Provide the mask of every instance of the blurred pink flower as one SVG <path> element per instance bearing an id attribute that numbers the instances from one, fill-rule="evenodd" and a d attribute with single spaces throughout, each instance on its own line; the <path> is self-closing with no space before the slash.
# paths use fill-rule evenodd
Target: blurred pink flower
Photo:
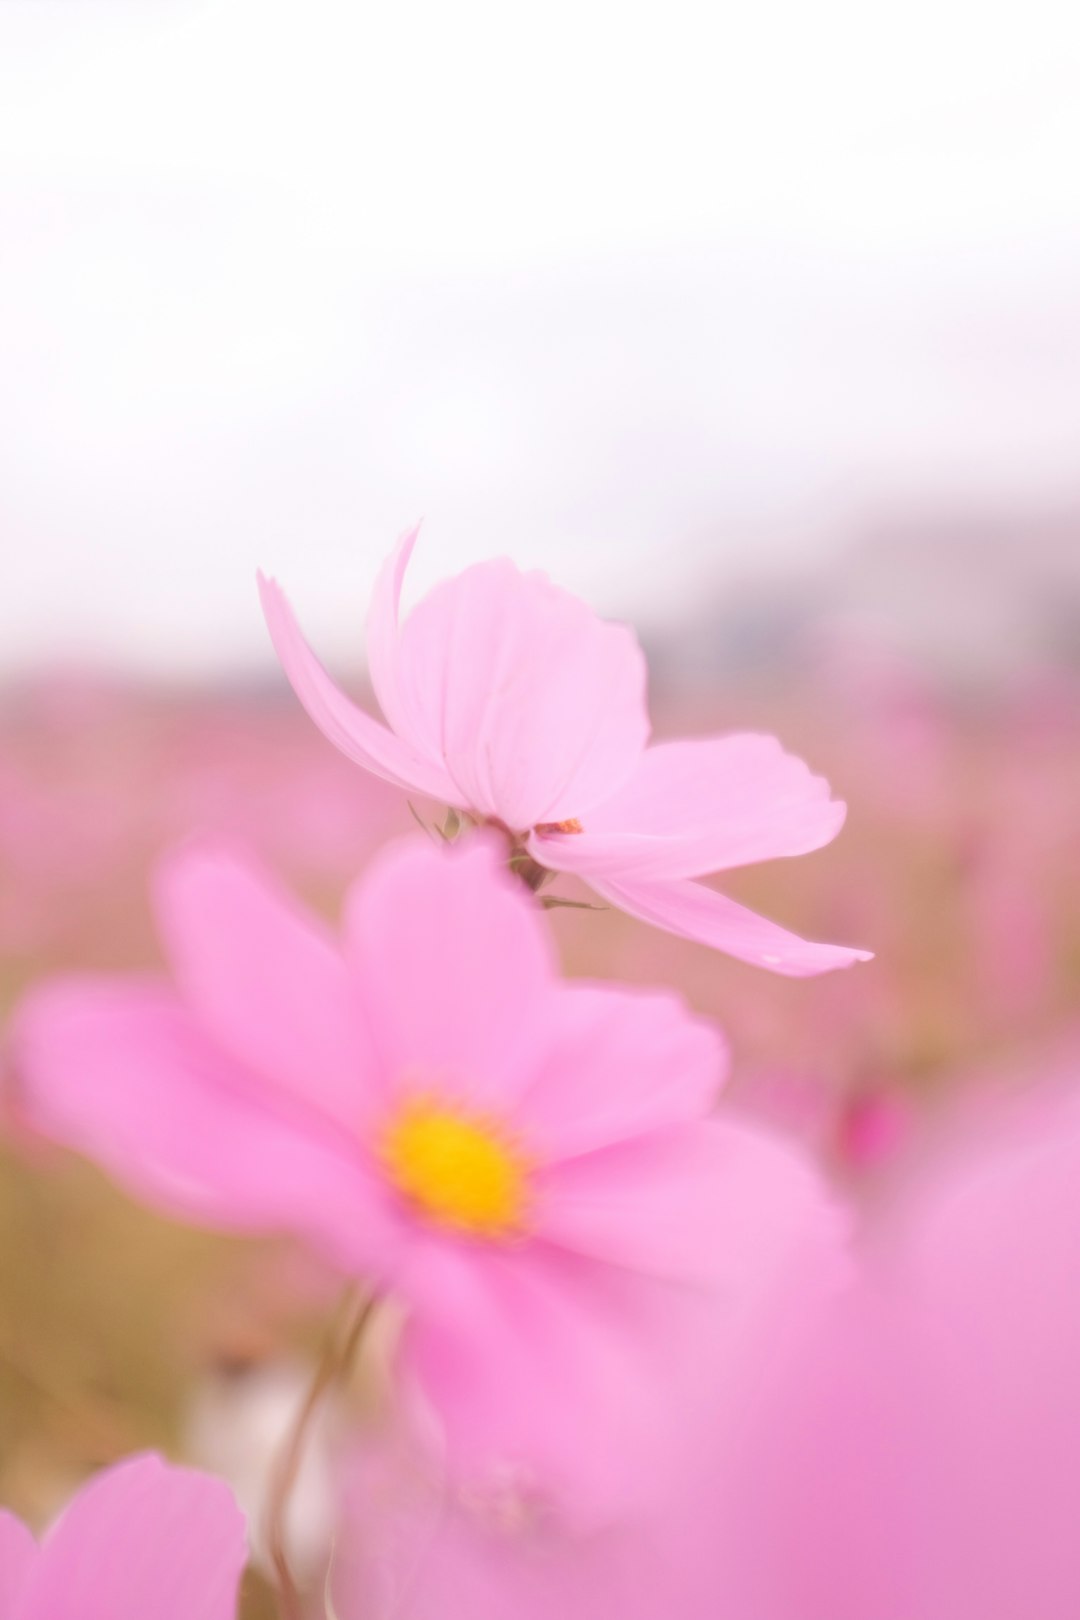
<path id="1" fill-rule="evenodd" d="M 1047 1095 L 1006 1115 L 993 1103 L 976 1146 L 967 1138 L 953 1141 L 907 1180 L 866 1252 L 864 1284 L 814 1334 L 800 1342 L 746 1419 L 743 1444 L 730 1455 L 723 1508 L 732 1585 L 722 1611 L 738 1620 L 912 1620 L 960 1620 L 1070 1620 L 1080 1612 L 1080 1562 L 1074 1525 L 1080 1485 L 1080 1250 L 1080 1094 Z"/>
<path id="2" fill-rule="evenodd" d="M 19 1519 L 0 1511 L 0 1620 L 177 1620 L 233 1620 L 246 1552 L 244 1520 L 226 1486 L 210 1476 L 164 1464 L 156 1455 L 148 1454 L 126 1460 L 94 1477 L 75 1497 L 40 1546 Z"/>
<path id="3" fill-rule="evenodd" d="M 544 869 L 579 875 L 608 901 L 636 917 L 783 974 L 804 977 L 867 959 L 868 952 L 804 941 L 693 879 L 705 874 L 820 848 L 836 837 L 846 808 L 829 797 L 829 785 L 767 735 L 735 734 L 647 745 L 644 657 L 629 627 L 602 622 L 581 602 L 536 573 L 522 575 L 507 558 L 480 564 L 437 586 L 399 626 L 399 592 L 416 533 L 401 539 L 381 572 L 367 621 L 371 679 L 390 730 L 358 708 L 336 687 L 307 644 L 277 583 L 259 578 L 263 607 L 275 646 L 293 688 L 315 722 L 344 753 L 387 781 L 497 824 Z"/>
<path id="4" fill-rule="evenodd" d="M 742 1601 L 747 1581 L 738 1537 L 728 1531 L 741 1473 L 753 1472 L 756 1426 L 776 1387 L 785 1387 L 804 1346 L 817 1344 L 839 1296 L 821 1224 L 809 1210 L 796 1260 L 792 1208 L 777 1207 L 781 1227 L 772 1241 L 796 1262 L 772 1274 L 772 1288 L 760 1289 L 749 1314 L 755 1320 L 733 1353 L 713 1362 L 710 1377 L 694 1382 L 669 1377 L 650 1392 L 665 1444 L 645 1459 L 647 1485 L 601 1522 L 580 1524 L 517 1492 L 513 1476 L 485 1492 L 456 1490 L 402 1427 L 357 1443 L 342 1472 L 342 1516 L 332 1574 L 334 1611 L 344 1620 L 393 1615 L 399 1620 L 582 1620 L 667 1620 L 781 1620 Z M 833 1620 L 825 1611 L 795 1609 L 783 1620 Z"/>
<path id="5" fill-rule="evenodd" d="M 864 1087 L 847 1099 L 838 1111 L 834 1146 L 841 1163 L 851 1170 L 872 1171 L 895 1161 L 910 1140 L 915 1122 L 915 1103 L 894 1085 L 883 1083 Z"/>
<path id="6" fill-rule="evenodd" d="M 390 1291 L 408 1311 L 400 1365 L 438 1410 L 451 1453 L 466 1472 L 523 1461 L 524 1475 L 602 1495 L 630 1484 L 621 1449 L 627 1437 L 653 1420 L 649 1392 L 706 1352 L 698 1334 L 707 1300 L 720 1296 L 725 1335 L 736 1335 L 756 1298 L 819 1240 L 835 1262 L 838 1244 L 832 1209 L 799 1156 L 748 1126 L 706 1119 L 724 1074 L 726 1050 L 715 1028 L 689 1015 L 677 996 L 558 981 L 545 922 L 522 886 L 506 872 L 497 839 L 483 832 L 452 850 L 408 838 L 384 851 L 347 899 L 343 950 L 257 871 L 221 852 L 190 850 L 165 863 L 157 888 L 159 924 L 180 988 L 131 979 L 72 978 L 32 990 L 15 1022 L 14 1047 L 32 1123 L 97 1159 L 138 1194 L 182 1215 L 231 1228 L 303 1232 L 346 1270 Z"/>
<path id="7" fill-rule="evenodd" d="M 685 1443 L 658 1510 L 584 1537 L 546 1523 L 497 1518 L 435 1494 L 415 1470 L 384 1468 L 382 1477 L 349 1481 L 349 1520 L 368 1533 L 354 1548 L 344 1536 L 337 1609 L 343 1620 L 389 1611 L 405 1620 L 542 1620 L 555 1613 L 563 1620 L 716 1620 L 1074 1620 L 1080 1612 L 1080 1550 L 1075 1529 L 1080 1483 L 1080 1093 L 1070 1100 L 1048 1098 L 1026 1122 L 1013 1109 L 1011 1141 L 954 1144 L 909 1181 L 867 1242 L 861 1285 L 819 1309 L 794 1314 L 766 1357 L 743 1360 L 736 1378 L 671 1410 Z"/>

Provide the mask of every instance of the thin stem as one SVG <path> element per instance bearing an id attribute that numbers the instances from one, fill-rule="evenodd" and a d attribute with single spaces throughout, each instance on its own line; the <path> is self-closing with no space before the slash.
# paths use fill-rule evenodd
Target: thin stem
<path id="1" fill-rule="evenodd" d="M 512 849 L 508 861 L 509 868 L 514 875 L 521 880 L 530 891 L 535 894 L 551 879 L 553 873 L 536 862 L 525 849 L 519 846 Z"/>
<path id="2" fill-rule="evenodd" d="M 268 1488 L 266 1514 L 268 1550 L 278 1584 L 281 1607 L 285 1620 L 303 1620 L 303 1609 L 299 1592 L 288 1561 L 286 1515 L 302 1462 L 314 1418 L 325 1395 L 351 1363 L 376 1303 L 374 1294 L 363 1297 L 351 1286 L 343 1296 L 304 1401 L 272 1469 Z"/>

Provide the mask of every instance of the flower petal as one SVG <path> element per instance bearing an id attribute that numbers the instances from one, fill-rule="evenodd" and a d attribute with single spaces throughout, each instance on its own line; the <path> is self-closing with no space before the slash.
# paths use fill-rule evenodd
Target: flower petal
<path id="1" fill-rule="evenodd" d="M 451 1479 L 495 1511 L 545 1511 L 551 1503 L 584 1523 L 627 1505 L 654 1487 L 646 1464 L 654 1455 L 647 1441 L 664 1404 L 654 1398 L 672 1372 L 672 1290 L 643 1278 L 535 1243 L 502 1251 L 492 1245 L 481 1252 L 447 1245 L 428 1245 L 408 1279 L 413 1306 L 403 1341 L 404 1364 L 436 1411 L 445 1435 Z"/>
<path id="2" fill-rule="evenodd" d="M 18 1620 L 57 1620 L 70 1615 L 85 1620 L 235 1620 L 239 1580 L 246 1558 L 245 1521 L 227 1485 L 209 1475 L 167 1466 L 154 1454 L 135 1457 L 98 1475 L 78 1493 L 47 1538 L 24 1592 Z"/>
<path id="3" fill-rule="evenodd" d="M 90 1156 L 136 1196 L 182 1218 L 227 1230 L 291 1232 L 309 1238 L 338 1263 L 351 1270 L 381 1269 L 394 1243 L 397 1227 L 358 1148 L 354 1158 L 341 1151 L 342 1134 L 310 1113 L 296 1110 L 213 1046 L 172 992 L 147 981 L 78 978 L 55 981 L 31 992 L 16 1016 L 12 1047 L 30 1122 L 50 1137 Z"/>
<path id="4" fill-rule="evenodd" d="M 832 841 L 845 819 L 845 804 L 830 799 L 828 782 L 812 773 L 803 761 L 785 752 L 775 737 L 755 733 L 666 742 L 647 749 L 634 775 L 589 814 L 587 827 L 579 834 L 533 834 L 530 852 L 542 865 L 578 874 L 653 879 L 691 877 L 779 857 L 806 853 Z"/>
<path id="5" fill-rule="evenodd" d="M 206 844 L 185 847 L 163 861 L 156 874 L 155 896 L 159 927 L 179 987 L 208 1033 L 245 1067 L 280 1084 L 302 1107 L 317 1108 L 351 1132 L 366 1118 L 365 1094 L 374 1090 L 376 1059 L 361 1006 L 342 956 L 329 934 L 258 866 L 220 846 Z"/>
<path id="6" fill-rule="evenodd" d="M 605 1261 L 680 1282 L 712 1287 L 734 1317 L 752 1311 L 787 1278 L 796 1279 L 811 1253 L 838 1269 L 843 1227 L 822 1185 L 801 1156 L 780 1140 L 748 1124 L 711 1120 L 657 1132 L 546 1168 L 537 1174 L 534 1230 L 546 1240 Z"/>
<path id="7" fill-rule="evenodd" d="M 16 1620 L 22 1613 L 18 1600 L 33 1567 L 40 1555 L 36 1541 L 24 1524 L 12 1514 L 0 1510 L 0 1620 Z"/>
<path id="8" fill-rule="evenodd" d="M 532 1062 L 539 1030 L 554 990 L 554 958 L 540 912 L 521 884 L 506 869 L 504 840 L 481 832 L 452 847 L 438 848 L 418 835 L 402 839 L 382 851 L 349 896 L 346 907 L 346 948 L 367 1006 L 384 1071 L 406 1086 L 433 1086 L 477 1108 L 501 1110 L 513 1100 Z"/>
<path id="9" fill-rule="evenodd" d="M 726 1076 L 728 1052 L 718 1027 L 693 1016 L 678 996 L 664 992 L 633 991 L 582 982 L 562 985 L 551 1003 L 541 1052 L 529 1087 L 515 1108 L 515 1126 L 530 1156 L 544 1162 L 588 1151 L 659 1128 L 699 1119 L 708 1112 Z"/>
<path id="10" fill-rule="evenodd" d="M 701 883 L 690 880 L 654 881 L 589 877 L 592 888 L 613 905 L 650 924 L 719 949 L 739 959 L 786 976 L 807 977 L 872 959 L 873 952 L 806 941 Z"/>
<path id="11" fill-rule="evenodd" d="M 440 765 L 423 757 L 410 745 L 352 703 L 336 685 L 305 640 L 280 585 L 259 575 L 260 596 L 266 621 L 278 656 L 294 691 L 311 718 L 337 748 L 377 776 L 401 788 L 465 807 L 465 803 Z"/>
<path id="12" fill-rule="evenodd" d="M 611 794 L 635 768 L 648 736 L 644 660 L 633 633 L 627 627 L 600 621 L 583 602 L 552 585 L 542 574 L 521 574 L 506 558 L 477 565 L 435 587 L 413 610 L 401 631 L 397 666 L 403 702 L 424 727 L 418 741 L 442 758 L 468 806 L 521 832 L 538 822 L 579 816 Z"/>
<path id="13" fill-rule="evenodd" d="M 416 740 L 422 733 L 401 680 L 399 665 L 400 631 L 399 623 L 400 597 L 404 576 L 420 530 L 419 525 L 402 535 L 379 571 L 369 607 L 366 631 L 366 647 L 369 675 L 380 707 L 394 733 L 400 738 Z M 418 752 L 429 752 L 419 743 Z"/>
<path id="14" fill-rule="evenodd" d="M 773 1417 L 773 1392 L 785 1393 L 787 1368 L 805 1375 L 823 1305 L 831 1305 L 848 1268 L 839 1252 L 839 1224 L 814 1176 L 784 1147 L 761 1141 L 730 1146 L 741 1165 L 734 1177 L 732 1212 L 751 1204 L 756 1213 L 716 1240 L 730 1251 L 726 1273 L 733 1287 L 709 1316 L 691 1308 L 703 1296 L 695 1289 L 666 1290 L 676 1314 L 689 1307 L 693 1337 L 670 1358 L 644 1394 L 645 1413 L 627 1397 L 624 1429 L 615 1436 L 607 1461 L 624 1465 L 634 1492 L 652 1488 L 646 1501 L 615 1502 L 622 1515 L 596 1527 L 561 1522 L 558 1513 L 517 1511 L 510 1491 L 485 1514 L 483 1492 L 456 1493 L 407 1456 L 373 1461 L 370 1447 L 348 1482 L 347 1526 L 341 1537 L 342 1615 L 405 1609 L 414 1620 L 441 1620 L 449 1607 L 472 1620 L 547 1620 L 553 1614 L 578 1620 L 654 1620 L 663 1615 L 732 1620 L 805 1620 L 809 1614 L 790 1569 L 803 1573 L 808 1562 L 802 1543 L 784 1545 L 783 1585 L 788 1605 L 760 1603 L 757 1584 L 747 1581 L 746 1556 L 732 1519 L 756 1553 L 772 1551 L 772 1517 L 745 1508 L 745 1481 L 762 1475 L 757 1451 L 764 1413 L 779 1463 L 790 1467 L 790 1429 Z M 542 1418 L 567 1422 L 558 1409 L 558 1367 L 536 1375 Z M 582 1462 L 594 1465 L 595 1415 L 589 1410 L 577 1429 Z M 813 1614 L 870 1617 L 876 1609 L 838 1606 L 833 1586 Z M 806 1462 L 833 1461 L 829 1435 L 821 1430 Z M 630 1428 L 651 1417 L 656 1431 L 640 1430 L 648 1449 L 642 1455 Z M 880 1584 L 882 1534 L 872 1542 Z M 830 1474 L 825 1495 L 836 1496 Z M 551 1328 L 541 1319 L 536 1336 Z"/>

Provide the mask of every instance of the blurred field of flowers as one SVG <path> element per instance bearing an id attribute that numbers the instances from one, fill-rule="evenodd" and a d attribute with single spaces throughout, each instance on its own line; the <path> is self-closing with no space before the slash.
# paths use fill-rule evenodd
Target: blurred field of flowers
<path id="1" fill-rule="evenodd" d="M 29 1589 L 10 1549 L 36 1535 L 99 1469 L 152 1448 L 234 1490 L 249 1527 L 240 1620 L 1075 1620 L 1080 1615 L 1080 11 L 1049 5 L 357 6 L 343 0 L 9 0 L 0 6 L 0 1620 L 68 1620 L 69 1593 L 54 1608 L 16 1609 Z M 273 924 L 219 893 L 197 912 L 254 1037 L 233 1052 L 199 1008 L 178 1104 L 125 1022 L 93 1074 L 94 1025 L 60 1017 L 62 1061 L 43 1080 L 21 1027 L 26 992 L 75 971 L 124 977 L 164 968 L 151 891 L 160 856 L 204 835 L 254 854 L 295 898 L 337 924 L 345 893 L 390 840 L 492 821 L 569 978 L 675 991 L 715 1025 L 732 1061 L 718 1117 L 713 1097 L 662 1028 L 652 1046 L 625 1009 L 648 997 L 615 995 L 597 1098 L 633 1096 L 637 1061 L 664 1102 L 694 1091 L 694 1128 L 764 1139 L 812 1185 L 806 1205 L 727 1163 L 715 1226 L 680 1156 L 622 1205 L 567 1179 L 622 1267 L 640 1237 L 650 1310 L 621 1319 L 622 1277 L 576 1308 L 565 1276 L 549 1319 L 526 1290 L 446 1288 L 443 1408 L 407 1352 L 423 1291 L 381 1246 L 330 1271 L 345 1236 L 370 1236 L 367 1204 L 335 1204 L 322 1159 L 304 1178 L 304 1219 L 273 1240 L 287 1162 L 259 1131 L 261 1097 L 298 1141 L 291 1109 L 344 1093 L 327 1115 L 354 1173 L 361 1133 L 348 1081 L 383 1059 L 374 1007 L 410 1034 L 504 1027 L 531 1059 L 559 1018 L 525 1018 L 470 879 L 445 916 L 394 891 L 364 961 L 363 1064 L 302 957 L 275 957 Z M 546 1167 L 506 1081 L 495 1130 L 478 1088 L 443 1083 L 472 1070 L 454 1045 L 402 1044 L 391 1088 L 402 1109 L 370 1117 L 369 1167 L 404 1212 L 412 1265 L 417 1212 L 456 1242 L 455 1200 L 432 1203 L 400 1127 L 432 1122 L 438 1184 L 447 1141 L 493 1147 L 505 1195 L 465 1236 L 520 1236 Z M 874 959 L 816 977 L 783 977 L 640 920 L 657 882 L 713 885 L 803 939 Z M 715 1261 L 719 1313 L 736 1325 L 722 1366 L 703 1331 L 707 1390 L 666 1357 L 644 1400 L 651 1452 L 619 1445 L 652 1315 L 675 1346 L 674 1299 L 651 1249 Z M 619 776 L 620 748 L 642 740 L 638 656 L 606 658 L 588 610 L 636 631 L 656 739 L 773 733 L 847 804 L 847 820 L 797 762 Z M 581 641 L 535 602 L 522 617 L 504 577 L 481 612 L 430 614 L 406 660 L 400 606 L 474 572 L 480 558 L 540 569 L 576 599 Z M 435 804 L 384 785 L 347 708 L 282 651 L 292 605 L 317 658 L 386 721 Z M 656 1520 L 573 1524 L 543 1464 L 577 1447 L 582 1475 L 649 1483 Z M 518 1454 L 497 1423 L 481 1475 L 455 1472 L 459 1422 L 485 1432 L 482 1396 L 526 1416 L 541 1443 Z M 218 1157 L 225 1228 L 243 1231 L 238 1172 L 252 1169 L 267 1206 L 240 1239 L 193 1223 L 209 1209 L 188 1171 Z M 171 1470 L 137 1461 L 127 1479 L 156 1480 L 143 1513 L 119 1514 L 159 1619 L 143 1532 L 161 1530 Z M 233 1058 L 276 1086 L 279 1046 L 292 1054 L 282 1093 L 242 1092 L 256 1112 L 223 1126 Z M 86 1567 L 73 1585 L 79 1620 L 129 1620 Z M 790 822 L 785 850 L 814 851 L 724 872 Z M 514 817 L 494 787 L 551 788 L 534 815 Z M 425 513 L 409 578 L 383 559 Z M 334 1245 L 307 1247 L 305 1221 L 334 1207 Z M 660 866 L 702 839 L 721 866 Z M 486 1342 L 456 1391 L 457 1336 Z M 751 920 L 744 953 L 785 972 Z M 627 822 L 583 825 L 611 792 Z"/>
<path id="2" fill-rule="evenodd" d="M 826 774 L 851 809 L 844 836 L 814 857 L 739 874 L 725 887 L 797 931 L 871 945 L 877 960 L 861 971 L 784 984 L 782 1001 L 772 977 L 610 912 L 552 912 L 567 971 L 644 983 L 667 981 L 723 1024 L 735 1049 L 734 1103 L 799 1137 L 858 1195 L 869 1197 L 914 1152 L 935 1117 L 1011 1092 L 1080 1048 L 1080 675 L 1068 662 L 1016 665 L 1004 677 L 972 683 L 868 645 L 839 644 L 706 676 L 661 646 L 651 659 L 658 732 L 767 729 Z M 166 1445 L 221 1467 L 225 1412 L 264 1450 L 289 1404 L 333 1285 L 291 1249 L 200 1234 L 151 1216 L 116 1192 L 99 1173 L 33 1138 L 19 1121 L 18 1074 L 7 1074 L 0 1184 L 0 1499 L 32 1518 L 46 1514 L 90 1467 L 146 1445 Z M 8 690 L 0 710 L 0 977 L 4 1011 L 31 980 L 60 967 L 153 968 L 157 963 L 146 890 L 149 867 L 163 847 L 201 831 L 242 839 L 327 914 L 376 846 L 413 824 L 400 796 L 354 768 L 319 737 L 281 684 L 244 690 L 157 689 L 60 673 Z M 270 1601 L 249 1576 L 250 1614 Z M 430 822 L 437 811 L 417 801 L 414 814 Z M 576 897 L 564 878 L 554 892 Z"/>

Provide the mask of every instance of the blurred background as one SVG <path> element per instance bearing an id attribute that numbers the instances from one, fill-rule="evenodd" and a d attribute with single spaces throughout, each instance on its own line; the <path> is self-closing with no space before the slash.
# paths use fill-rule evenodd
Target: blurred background
<path id="1" fill-rule="evenodd" d="M 362 620 L 377 565 L 400 530 L 426 517 L 409 590 L 503 551 L 636 624 L 648 650 L 657 733 L 768 727 L 830 777 L 851 810 L 840 841 L 814 857 L 739 875 L 726 887 L 803 932 L 874 948 L 873 966 L 810 983 L 783 982 L 606 913 L 555 914 L 569 970 L 671 981 L 728 1027 L 736 1054 L 732 1099 L 798 1136 L 868 1199 L 937 1111 L 1054 1071 L 1076 1051 L 1080 950 L 1080 17 L 1066 4 L 919 0 L 892 10 L 835 0 L 734 5 L 366 5 L 303 0 L 2 0 L 0 46 L 0 1005 L 58 966 L 141 967 L 157 961 L 146 897 L 147 868 L 169 841 L 209 829 L 245 839 L 328 913 L 374 846 L 410 824 L 406 807 L 335 754 L 303 717 L 275 665 L 253 591 L 256 566 L 280 577 L 326 661 L 364 695 Z M 146 1443 L 205 1453 L 273 1428 L 331 1286 L 273 1247 L 230 1244 L 161 1223 L 21 1132 L 13 1075 L 0 1153 L 0 1500 L 39 1515 L 88 1464 Z"/>

